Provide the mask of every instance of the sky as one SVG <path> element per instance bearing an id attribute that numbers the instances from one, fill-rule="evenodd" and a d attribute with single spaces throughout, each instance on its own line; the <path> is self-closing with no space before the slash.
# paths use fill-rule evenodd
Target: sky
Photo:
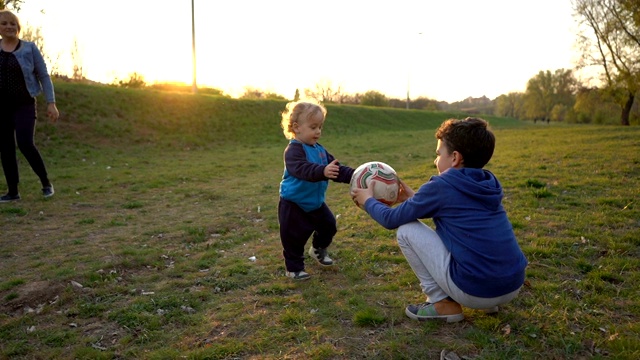
<path id="1" fill-rule="evenodd" d="M 349 94 L 374 90 L 393 98 L 405 99 L 408 91 L 412 99 L 422 96 L 441 101 L 454 102 L 470 97 L 495 97 L 515 91 L 523 92 L 529 79 L 541 71 L 573 68 L 577 56 L 574 48 L 576 33 L 570 0 L 515 1 L 511 0 L 399 0 L 393 1 L 367 0 L 270 0 L 193 0 L 195 12 L 196 72 L 197 86 L 217 88 L 232 96 L 241 95 L 248 87 L 293 98 L 296 90 L 313 89 L 320 83 Z M 74 63 L 80 63 L 87 79 L 107 83 L 128 79 L 133 72 L 143 76 L 148 85 L 159 81 L 193 83 L 191 0 L 130 0 L 123 2 L 88 0 L 25 0 L 19 15 L 23 26 L 40 28 L 45 41 L 45 52 L 51 59 L 48 66 L 57 68 L 63 73 L 71 74 L 73 48 L 79 55 Z"/>

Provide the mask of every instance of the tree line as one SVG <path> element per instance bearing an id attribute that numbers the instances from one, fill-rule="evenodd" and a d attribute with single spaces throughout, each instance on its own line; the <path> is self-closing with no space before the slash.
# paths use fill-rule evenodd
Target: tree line
<path id="1" fill-rule="evenodd" d="M 478 98 L 469 97 L 461 101 L 450 103 L 421 97 L 407 100 L 387 97 L 383 93 L 373 90 L 360 94 L 344 94 L 340 88 L 332 88 L 329 83 L 319 82 L 314 89 L 305 89 L 305 95 L 325 103 L 333 103 L 372 106 L 460 112 L 472 115 L 477 114 L 495 115 L 524 120 L 539 121 L 547 123 L 552 122 L 611 124 L 616 123 L 626 125 L 640 123 L 640 105 L 636 100 L 629 109 L 625 110 L 626 101 L 620 101 L 609 88 L 590 87 L 578 81 L 571 70 L 560 69 L 553 71 L 541 71 L 530 79 L 527 83 L 525 92 L 513 92 L 501 95 L 494 99 L 490 99 L 485 96 Z M 244 98 L 261 98 L 260 93 L 255 91 L 251 94 L 245 93 Z M 637 89 L 634 98 L 638 98 L 640 94 Z M 266 99 L 269 94 L 263 94 Z"/>
<path id="2" fill-rule="evenodd" d="M 541 71 L 529 80 L 524 93 L 514 92 L 501 95 L 494 100 L 493 114 L 500 116 L 512 117 L 518 119 L 548 122 L 553 121 L 575 123 L 593 123 L 597 124 L 616 123 L 627 125 L 640 122 L 640 105 L 635 101 L 626 109 L 627 102 L 615 95 L 610 88 L 589 87 L 577 81 L 571 70 L 559 69 L 554 72 L 548 71 Z M 640 94 L 636 89 L 632 96 L 634 98 Z"/>

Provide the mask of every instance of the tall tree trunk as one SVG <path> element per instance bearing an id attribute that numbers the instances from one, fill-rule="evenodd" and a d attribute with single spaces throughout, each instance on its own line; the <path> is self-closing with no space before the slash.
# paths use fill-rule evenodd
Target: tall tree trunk
<path id="1" fill-rule="evenodd" d="M 629 120 L 630 114 L 634 101 L 635 95 L 633 92 L 629 92 L 627 100 L 622 109 L 621 118 L 621 125 L 625 126 L 629 126 L 630 124 Z"/>

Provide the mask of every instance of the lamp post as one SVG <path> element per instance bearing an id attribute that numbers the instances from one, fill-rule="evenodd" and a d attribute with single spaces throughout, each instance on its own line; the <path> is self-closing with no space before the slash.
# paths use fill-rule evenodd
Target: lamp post
<path id="1" fill-rule="evenodd" d="M 196 48 L 195 31 L 195 27 L 194 4 L 194 0 L 191 0 L 191 9 L 192 31 L 192 68 L 193 66 L 192 73 L 192 91 L 195 95 L 197 93 L 196 68 Z"/>
<path id="2" fill-rule="evenodd" d="M 407 78 L 407 92 L 406 105 L 406 109 L 408 110 L 410 106 L 410 70 L 409 70 Z"/>
<path id="3" fill-rule="evenodd" d="M 410 107 L 410 87 L 411 67 L 411 60 L 413 59 L 410 59 L 408 63 L 409 63 L 409 67 L 407 77 L 407 90 L 406 107 L 407 111 Z M 422 35 L 422 32 L 419 32 L 418 35 Z M 411 47 L 411 44 L 409 44 L 409 47 Z"/>

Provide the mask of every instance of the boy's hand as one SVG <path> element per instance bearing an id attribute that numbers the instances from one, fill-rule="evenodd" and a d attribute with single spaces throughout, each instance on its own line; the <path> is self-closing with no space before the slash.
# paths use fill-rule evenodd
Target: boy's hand
<path id="1" fill-rule="evenodd" d="M 323 172 L 325 177 L 329 179 L 335 179 L 338 177 L 339 173 L 339 164 L 337 159 L 333 160 L 330 164 L 326 165 Z"/>
<path id="2" fill-rule="evenodd" d="M 361 189 L 357 188 L 352 190 L 351 195 L 353 200 L 356 205 L 362 208 L 364 207 L 364 204 L 368 199 L 373 197 L 374 189 L 376 181 L 371 181 L 367 189 Z"/>
<path id="3" fill-rule="evenodd" d="M 401 203 L 414 196 L 416 192 L 412 189 L 404 182 L 400 179 L 398 179 L 399 185 L 400 185 L 399 189 L 398 198 L 396 202 L 396 204 Z"/>

